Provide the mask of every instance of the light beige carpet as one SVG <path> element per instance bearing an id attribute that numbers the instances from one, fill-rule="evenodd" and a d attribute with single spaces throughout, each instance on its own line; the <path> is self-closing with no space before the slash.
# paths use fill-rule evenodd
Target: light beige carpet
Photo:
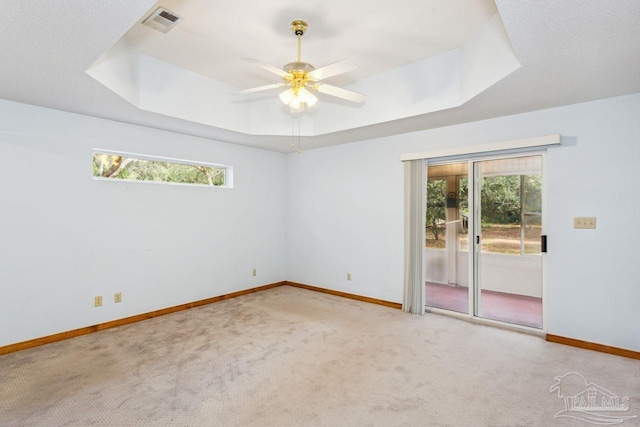
<path id="1" fill-rule="evenodd" d="M 412 316 L 393 309 L 285 286 L 146 321 L 0 357 L 0 426 L 434 426 L 514 426 L 591 425 L 573 418 L 554 418 L 564 407 L 564 401 L 549 391 L 556 377 L 575 370 L 592 382 L 622 397 L 629 396 L 629 410 L 621 414 L 627 416 L 640 415 L 640 361 L 545 342 L 542 338 L 479 325 L 439 315 Z M 621 425 L 640 425 L 640 418 L 633 418 Z"/>

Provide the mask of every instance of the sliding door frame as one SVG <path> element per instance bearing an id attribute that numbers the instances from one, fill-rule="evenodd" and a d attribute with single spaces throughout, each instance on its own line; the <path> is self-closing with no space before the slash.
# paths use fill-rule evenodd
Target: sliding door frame
<path id="1" fill-rule="evenodd" d="M 480 302 L 476 295 L 478 291 L 478 269 L 474 268 L 478 260 L 479 246 L 476 242 L 477 220 L 477 213 L 480 207 L 479 202 L 476 207 L 476 186 L 476 168 L 475 164 L 484 161 L 541 155 L 541 170 L 542 212 L 541 235 L 547 235 L 546 220 L 548 214 L 547 199 L 547 162 L 545 149 L 536 148 L 529 150 L 516 150 L 494 155 L 490 153 L 470 153 L 464 156 L 442 157 L 427 160 L 425 167 L 467 162 L 468 184 L 468 203 L 470 216 L 468 223 L 468 234 L 469 238 L 468 251 L 468 313 L 462 313 L 449 310 L 426 306 L 426 311 L 465 319 L 476 323 L 493 325 L 508 329 L 513 329 L 543 336 L 547 333 L 547 295 L 547 253 L 541 253 L 542 283 L 542 325 L 541 329 L 484 318 L 476 316 L 476 308 Z"/>

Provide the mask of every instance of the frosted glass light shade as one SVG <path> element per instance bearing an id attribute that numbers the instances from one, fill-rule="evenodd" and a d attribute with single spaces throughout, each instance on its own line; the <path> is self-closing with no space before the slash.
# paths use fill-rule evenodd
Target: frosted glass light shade
<path id="1" fill-rule="evenodd" d="M 305 103 L 308 107 L 312 107 L 318 101 L 317 97 L 305 88 L 303 87 L 297 90 L 297 95 L 293 88 L 284 91 L 279 94 L 279 97 L 282 102 L 287 105 L 293 110 L 297 111 L 303 109 Z"/>
<path id="2" fill-rule="evenodd" d="M 298 97 L 301 103 L 306 103 L 308 107 L 312 107 L 317 101 L 317 97 L 316 97 L 310 92 L 306 89 L 305 88 L 301 88 L 298 93 Z"/>
<path id="3" fill-rule="evenodd" d="M 291 101 L 287 104 L 292 108 L 290 109 L 297 110 L 301 109 L 302 105 L 301 101 L 300 101 L 299 97 L 293 97 Z"/>
<path id="4" fill-rule="evenodd" d="M 295 94 L 293 90 L 291 88 L 280 93 L 279 97 L 284 104 L 289 105 L 295 96 Z"/>

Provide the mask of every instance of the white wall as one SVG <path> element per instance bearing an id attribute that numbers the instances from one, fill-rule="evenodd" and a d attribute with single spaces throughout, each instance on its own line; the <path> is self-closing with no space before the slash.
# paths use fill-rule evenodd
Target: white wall
<path id="1" fill-rule="evenodd" d="M 137 51 L 133 50 L 125 38 L 122 38 L 87 70 L 88 74 L 114 92 L 132 104 L 138 106 L 140 101 L 139 90 L 140 78 L 139 80 L 140 69 Z"/>
<path id="2" fill-rule="evenodd" d="M 604 100 L 338 146 L 289 155 L 287 161 L 287 280 L 394 301 L 401 303 L 403 286 L 403 167 L 399 159 L 400 154 L 441 148 L 539 136 L 559 133 L 563 135 L 563 147 L 549 149 L 547 160 L 548 196 L 547 233 L 549 237 L 546 274 L 548 286 L 548 333 L 636 350 L 640 350 L 640 272 L 637 243 L 640 205 L 636 173 L 640 156 L 640 94 Z M 598 226 L 597 230 L 574 230 L 571 224 L 573 216 L 596 216 Z M 352 273 L 352 281 L 345 280 L 348 272 Z"/>
<path id="3" fill-rule="evenodd" d="M 403 259 L 403 167 L 399 157 L 402 153 L 559 133 L 563 134 L 563 147 L 550 149 L 547 157 L 549 250 L 547 264 L 549 333 L 631 349 L 640 350 L 640 268 L 637 262 L 637 222 L 640 211 L 635 173 L 640 155 L 640 94 L 315 150 L 289 156 L 0 100 L 0 151 L 4 159 L 0 174 L 0 346 L 285 279 L 398 302 L 402 301 Z M 234 165 L 235 186 L 233 190 L 97 181 L 91 179 L 91 149 L 95 147 Z M 597 230 L 574 230 L 571 223 L 574 216 L 597 216 Z M 93 296 L 104 295 L 105 307 L 93 308 Z M 123 302 L 115 306 L 111 301 L 114 292 L 123 292 Z M 251 277 L 251 268 L 258 268 L 258 277 Z"/>
<path id="4" fill-rule="evenodd" d="M 542 297 L 542 261 L 539 255 L 510 255 L 484 252 L 482 256 L 480 274 L 481 289 L 485 290 L 529 296 L 538 298 Z M 443 284 L 454 283 L 459 286 L 468 286 L 469 280 L 468 251 L 456 251 L 456 277 L 449 277 L 449 271 L 448 267 L 449 257 L 446 250 L 428 249 L 423 252 L 423 260 L 425 271 L 425 281 Z"/>
<path id="5" fill-rule="evenodd" d="M 433 249 L 425 249 L 423 252 L 423 267 L 425 274 L 424 280 L 427 282 L 446 284 L 450 283 L 461 284 L 460 282 L 465 281 L 464 285 L 467 286 L 468 279 L 466 280 L 462 277 L 455 277 L 449 278 L 449 255 L 447 250 Z"/>
<path id="6" fill-rule="evenodd" d="M 322 107 L 317 109 L 314 119 L 314 130 L 316 135 L 329 133 L 351 128 L 370 125 L 377 123 L 390 121 L 455 107 L 461 104 L 460 86 L 461 82 L 460 69 L 460 49 L 455 49 L 436 56 L 417 61 L 402 67 L 370 76 L 343 88 L 366 94 L 366 102 L 356 105 L 324 96 Z"/>
<path id="7" fill-rule="evenodd" d="M 137 126 L 4 101 L 0 101 L 0 152 L 3 158 L 0 176 L 0 346 L 279 281 L 285 280 L 285 155 Z M 92 151 L 94 147 L 233 165 L 235 188 L 231 189 L 136 183 L 94 181 L 91 176 Z M 93 297 L 104 295 L 104 307 L 93 308 Z M 113 304 L 113 292 L 122 292 L 123 303 Z M 257 268 L 257 278 L 251 275 L 253 268 Z"/>
<path id="8" fill-rule="evenodd" d="M 397 147 L 378 140 L 304 152 L 287 157 L 287 280 L 398 302 L 402 300 L 403 284 L 403 165 L 399 160 Z M 351 273 L 353 279 L 347 282 L 347 273 Z"/>
<path id="9" fill-rule="evenodd" d="M 232 94 L 236 88 L 212 79 L 143 54 L 137 53 L 139 73 L 138 83 L 139 97 L 138 107 L 144 110 L 179 118 L 190 121 L 223 128 L 239 132 L 244 132 L 248 130 L 250 125 L 250 105 L 238 96 Z"/>
<path id="10" fill-rule="evenodd" d="M 491 253 L 481 253 L 480 286 L 482 290 L 486 290 L 540 298 L 542 295 L 542 261 L 539 255 L 528 255 L 522 256 Z M 467 262 L 466 269 L 468 272 L 468 254 L 464 254 L 463 259 Z"/>

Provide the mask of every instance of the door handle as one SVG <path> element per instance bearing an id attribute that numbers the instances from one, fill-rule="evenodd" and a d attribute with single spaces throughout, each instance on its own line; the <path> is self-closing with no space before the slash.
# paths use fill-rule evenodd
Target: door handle
<path id="1" fill-rule="evenodd" d="M 476 244 L 480 244 L 480 237 L 478 234 L 476 237 Z"/>
<path id="2" fill-rule="evenodd" d="M 547 253 L 547 235 L 541 235 L 541 253 Z"/>

